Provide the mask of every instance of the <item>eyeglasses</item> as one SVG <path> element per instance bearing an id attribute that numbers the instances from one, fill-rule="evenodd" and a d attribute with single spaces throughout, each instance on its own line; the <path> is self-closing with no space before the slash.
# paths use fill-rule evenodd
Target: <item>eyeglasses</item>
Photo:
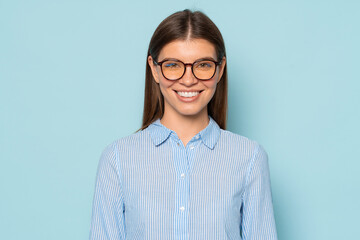
<path id="1" fill-rule="evenodd" d="M 161 66 L 161 71 L 163 75 L 167 80 L 171 80 L 173 81 L 178 80 L 183 77 L 186 71 L 186 66 L 191 66 L 192 73 L 197 79 L 202 80 L 209 80 L 215 75 L 217 66 L 221 64 L 221 62 L 217 62 L 213 60 L 203 59 L 198 60 L 193 63 L 183 63 L 182 61 L 175 59 L 171 59 L 158 62 L 154 61 L 155 64 Z"/>

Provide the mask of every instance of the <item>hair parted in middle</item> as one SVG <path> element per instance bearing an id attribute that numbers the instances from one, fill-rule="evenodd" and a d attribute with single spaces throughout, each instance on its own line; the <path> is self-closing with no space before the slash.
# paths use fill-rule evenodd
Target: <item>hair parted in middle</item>
<path id="1" fill-rule="evenodd" d="M 167 44 L 176 40 L 203 39 L 208 41 L 214 45 L 216 52 L 218 61 L 221 61 L 226 55 L 224 40 L 217 26 L 203 13 L 199 11 L 191 11 L 187 9 L 186 10 L 177 12 L 169 16 L 161 22 L 155 31 L 151 39 L 148 50 L 147 57 L 151 56 L 156 61 L 158 61 L 158 57 L 163 47 Z M 159 87 L 158 83 L 154 80 L 151 69 L 148 63 L 148 59 L 146 59 L 146 67 L 145 88 L 144 105 L 142 127 L 137 131 L 144 129 L 157 119 L 162 117 L 164 113 L 164 100 Z M 214 95 L 207 106 L 209 115 L 213 118 L 222 129 L 226 129 L 227 109 L 227 70 L 225 65 L 221 79 L 218 83 Z"/>

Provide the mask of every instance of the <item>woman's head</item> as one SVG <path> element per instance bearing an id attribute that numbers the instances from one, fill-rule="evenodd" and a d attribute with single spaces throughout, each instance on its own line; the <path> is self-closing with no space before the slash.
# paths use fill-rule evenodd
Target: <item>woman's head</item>
<path id="1" fill-rule="evenodd" d="M 192 12 L 188 10 L 184 10 L 173 14 L 163 20 L 155 31 L 150 42 L 147 56 L 146 71 L 145 96 L 142 130 L 149 125 L 155 120 L 162 117 L 165 111 L 164 96 L 165 87 L 172 85 L 173 90 L 181 90 L 185 88 L 200 90 L 204 100 L 206 95 L 207 102 L 203 102 L 209 115 L 218 123 L 221 128 L 226 129 L 227 97 L 227 86 L 226 57 L 224 42 L 221 34 L 217 27 L 207 16 L 200 12 Z M 185 67 L 184 75 L 179 79 L 170 81 L 164 76 L 163 67 L 161 63 L 168 58 L 175 58 L 187 64 L 195 62 L 191 72 L 190 67 Z M 213 66 L 212 64 L 216 64 L 216 69 L 213 77 L 209 79 L 207 75 L 201 75 L 200 71 L 194 70 L 195 66 Z M 202 58 L 206 58 L 205 61 L 211 60 L 205 64 L 196 65 Z M 204 78 L 205 76 L 206 80 L 198 80 Z"/>

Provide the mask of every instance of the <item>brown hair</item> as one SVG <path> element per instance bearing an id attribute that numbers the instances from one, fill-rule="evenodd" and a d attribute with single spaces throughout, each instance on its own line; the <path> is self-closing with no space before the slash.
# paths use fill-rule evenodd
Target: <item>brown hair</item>
<path id="1" fill-rule="evenodd" d="M 146 62 L 145 95 L 142 127 L 137 131 L 144 129 L 157 119 L 162 117 L 164 113 L 164 100 L 158 84 L 154 79 L 148 61 L 148 57 L 151 56 L 157 62 L 161 49 L 167 44 L 176 40 L 197 39 L 204 39 L 212 43 L 216 50 L 218 61 L 221 61 L 224 56 L 226 56 L 224 41 L 219 30 L 213 22 L 203 13 L 199 11 L 193 12 L 187 9 L 186 10 L 177 12 L 169 16 L 161 22 L 155 31 L 151 39 L 148 50 Z M 227 107 L 227 75 L 226 64 L 223 73 L 213 97 L 207 105 L 208 113 L 217 123 L 222 129 L 226 129 Z"/>

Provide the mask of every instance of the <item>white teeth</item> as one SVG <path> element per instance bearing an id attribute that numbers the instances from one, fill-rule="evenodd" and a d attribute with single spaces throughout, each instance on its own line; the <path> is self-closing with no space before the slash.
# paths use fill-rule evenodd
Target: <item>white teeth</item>
<path id="1" fill-rule="evenodd" d="M 183 97 L 193 97 L 199 94 L 201 92 L 178 92 L 176 93 Z"/>

